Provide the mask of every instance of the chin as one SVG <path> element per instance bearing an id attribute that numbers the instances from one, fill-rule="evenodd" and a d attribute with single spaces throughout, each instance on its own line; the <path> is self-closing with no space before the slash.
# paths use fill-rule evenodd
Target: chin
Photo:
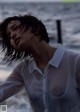
<path id="1" fill-rule="evenodd" d="M 30 49 L 27 45 L 26 47 L 25 44 L 21 43 L 19 43 L 18 46 L 18 50 L 22 52 L 26 52 L 26 54 L 29 54 L 27 55 L 31 54 Z"/>
<path id="2" fill-rule="evenodd" d="M 22 45 L 19 44 L 17 50 L 18 48 L 18 51 L 24 52 L 25 50 Z"/>
<path id="3" fill-rule="evenodd" d="M 18 51 L 22 52 L 26 52 L 26 54 L 30 54 L 26 49 L 22 47 L 18 47 Z"/>

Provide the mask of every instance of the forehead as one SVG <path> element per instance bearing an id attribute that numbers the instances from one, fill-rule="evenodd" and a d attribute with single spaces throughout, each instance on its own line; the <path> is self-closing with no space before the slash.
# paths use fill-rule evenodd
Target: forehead
<path id="1" fill-rule="evenodd" d="M 13 20 L 9 22 L 7 26 L 7 30 L 11 28 L 13 25 L 17 26 L 21 24 L 19 20 Z"/>

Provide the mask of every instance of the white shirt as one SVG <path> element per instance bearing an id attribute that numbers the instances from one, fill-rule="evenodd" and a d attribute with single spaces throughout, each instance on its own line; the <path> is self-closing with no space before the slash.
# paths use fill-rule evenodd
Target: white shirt
<path id="1" fill-rule="evenodd" d="M 65 50 L 61 45 L 58 45 L 56 50 L 55 53 L 52 58 L 48 63 L 43 73 L 38 67 L 33 58 L 31 59 L 22 61 L 13 71 L 13 72 L 6 81 L 3 85 L 0 85 L 0 102 L 18 92 L 21 88 L 24 85 L 29 97 L 31 104 L 33 107 L 35 112 L 54 112 L 52 111 L 59 112 L 71 112 L 73 108 L 77 106 L 80 102 L 80 95 L 79 97 L 76 88 L 78 87 L 76 81 L 76 75 L 79 71 L 80 73 L 80 54 L 75 53 L 70 51 Z M 62 104 L 64 99 L 64 103 L 63 108 L 62 108 L 61 104 Z M 70 104 L 71 102 L 72 104 L 72 105 Z M 66 110 L 63 109 L 67 108 L 66 109 Z M 71 88 L 71 93 L 70 91 Z M 38 75 L 38 79 L 37 77 Z M 75 95 L 75 98 L 74 97 Z M 76 99 L 76 102 L 75 100 Z"/>

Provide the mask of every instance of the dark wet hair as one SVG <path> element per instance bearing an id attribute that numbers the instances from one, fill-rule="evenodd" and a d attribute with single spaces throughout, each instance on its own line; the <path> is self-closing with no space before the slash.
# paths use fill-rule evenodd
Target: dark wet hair
<path id="1" fill-rule="evenodd" d="M 9 37 L 9 35 L 7 33 L 7 27 L 10 22 L 14 20 L 19 20 L 21 23 L 21 27 L 25 27 L 25 31 L 26 30 L 30 27 L 32 28 L 32 32 L 36 35 L 39 35 L 41 37 L 40 40 L 40 41 L 43 40 L 47 42 L 48 44 L 49 41 L 48 34 L 45 27 L 43 23 L 35 17 L 30 15 L 26 15 L 22 16 L 15 16 L 6 18 L 0 25 L 0 29 L 2 40 L 2 47 L 4 52 L 5 50 L 5 55 L 3 60 L 5 60 L 7 62 L 11 62 L 17 60 L 22 59 L 28 56 L 29 55 L 25 53 L 27 52 L 21 52 L 17 50 L 14 48 L 13 47 L 10 42 Z"/>

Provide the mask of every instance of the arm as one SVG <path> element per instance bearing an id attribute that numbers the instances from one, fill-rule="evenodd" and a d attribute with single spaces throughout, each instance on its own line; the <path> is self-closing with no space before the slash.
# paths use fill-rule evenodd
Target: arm
<path id="1" fill-rule="evenodd" d="M 20 91 L 20 90 L 23 86 L 23 82 L 24 84 L 23 80 L 22 75 L 21 77 L 20 70 L 21 70 L 20 67 L 17 67 L 7 79 L 5 82 L 0 85 L 0 102 L 4 101 L 4 100 L 13 95 Z"/>

